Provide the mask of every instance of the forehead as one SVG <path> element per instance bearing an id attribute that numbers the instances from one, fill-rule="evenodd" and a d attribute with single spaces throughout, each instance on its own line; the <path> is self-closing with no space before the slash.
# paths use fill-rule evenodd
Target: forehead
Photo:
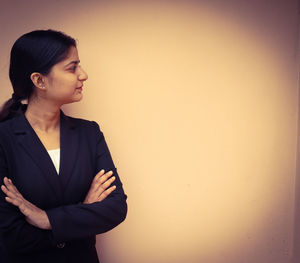
<path id="1" fill-rule="evenodd" d="M 78 61 L 79 59 L 77 48 L 73 46 L 71 46 L 65 59 L 61 61 L 58 63 L 56 64 L 60 66 L 65 66 L 71 62 L 74 61 Z"/>
<path id="2" fill-rule="evenodd" d="M 51 75 L 58 73 L 56 72 L 61 72 L 68 68 L 68 65 L 73 65 L 72 61 L 73 62 L 75 62 L 79 63 L 79 58 L 77 48 L 72 46 L 69 50 L 67 55 L 66 58 L 59 62 L 53 66 L 48 74 L 48 76 L 53 76 Z"/>

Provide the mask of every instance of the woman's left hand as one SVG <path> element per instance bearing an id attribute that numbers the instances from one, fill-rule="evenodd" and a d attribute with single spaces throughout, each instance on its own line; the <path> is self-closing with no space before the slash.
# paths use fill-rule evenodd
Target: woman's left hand
<path id="1" fill-rule="evenodd" d="M 25 199 L 17 189 L 14 185 L 11 180 L 5 177 L 3 181 L 5 185 L 1 185 L 1 189 L 6 195 L 5 200 L 6 198 L 6 201 L 18 207 L 20 211 L 24 214 L 28 223 L 36 227 L 43 229 L 51 229 L 51 226 L 47 215 L 45 211 L 39 208 Z"/>

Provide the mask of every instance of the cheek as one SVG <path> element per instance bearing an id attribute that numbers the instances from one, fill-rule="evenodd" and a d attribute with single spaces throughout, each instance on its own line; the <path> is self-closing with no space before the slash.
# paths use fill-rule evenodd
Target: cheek
<path id="1" fill-rule="evenodd" d="M 66 95 L 74 93 L 76 87 L 76 83 L 77 83 L 75 78 L 70 76 L 71 77 L 66 77 L 66 76 L 63 78 L 58 78 L 53 81 L 51 89 L 52 92 L 51 92 L 55 97 L 59 97 L 62 95 L 66 94 Z"/>

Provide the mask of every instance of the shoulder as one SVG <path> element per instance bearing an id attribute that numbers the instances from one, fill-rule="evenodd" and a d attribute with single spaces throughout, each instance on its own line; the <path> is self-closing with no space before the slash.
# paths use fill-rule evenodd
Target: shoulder
<path id="1" fill-rule="evenodd" d="M 10 131 L 13 122 L 17 121 L 14 119 L 18 118 L 16 117 L 9 119 L 2 122 L 0 122 L 0 133 L 4 133 L 8 132 L 9 129 Z"/>
<path id="2" fill-rule="evenodd" d="M 76 128 L 92 130 L 95 131 L 100 130 L 100 126 L 99 125 L 96 121 L 84 119 L 82 118 L 73 117 L 68 115 L 65 115 L 63 112 L 63 119 L 71 126 Z"/>
<path id="3" fill-rule="evenodd" d="M 89 120 L 81 118 L 72 117 L 70 116 L 64 115 L 63 118 L 65 120 L 64 125 L 65 128 L 67 126 L 80 135 L 82 139 L 83 138 L 87 141 L 91 141 L 89 142 L 94 143 L 96 138 L 97 141 L 102 141 L 104 137 L 103 133 L 100 129 L 100 127 L 96 121 Z"/>
<path id="4" fill-rule="evenodd" d="M 0 122 L 0 148 L 6 147 L 12 143 L 13 142 L 15 142 L 15 139 L 13 135 L 13 125 L 18 117 L 16 117 Z M 17 130 L 16 132 L 18 132 Z"/>
<path id="5" fill-rule="evenodd" d="M 0 122 L 0 129 L 2 129 L 9 126 L 15 119 L 16 118 L 19 116 L 15 116 L 15 117 L 8 119 L 4 121 Z"/>

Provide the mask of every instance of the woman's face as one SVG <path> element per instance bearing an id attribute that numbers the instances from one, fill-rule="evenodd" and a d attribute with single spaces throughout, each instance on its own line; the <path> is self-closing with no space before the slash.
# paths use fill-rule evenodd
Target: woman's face
<path id="1" fill-rule="evenodd" d="M 45 82 L 46 91 L 45 95 L 47 100 L 50 100 L 61 105 L 78 101 L 82 100 L 82 89 L 83 83 L 88 77 L 86 73 L 79 64 L 79 60 L 77 48 L 72 46 L 69 50 L 67 57 L 62 61 L 54 65 L 49 73 L 45 78 Z"/>

